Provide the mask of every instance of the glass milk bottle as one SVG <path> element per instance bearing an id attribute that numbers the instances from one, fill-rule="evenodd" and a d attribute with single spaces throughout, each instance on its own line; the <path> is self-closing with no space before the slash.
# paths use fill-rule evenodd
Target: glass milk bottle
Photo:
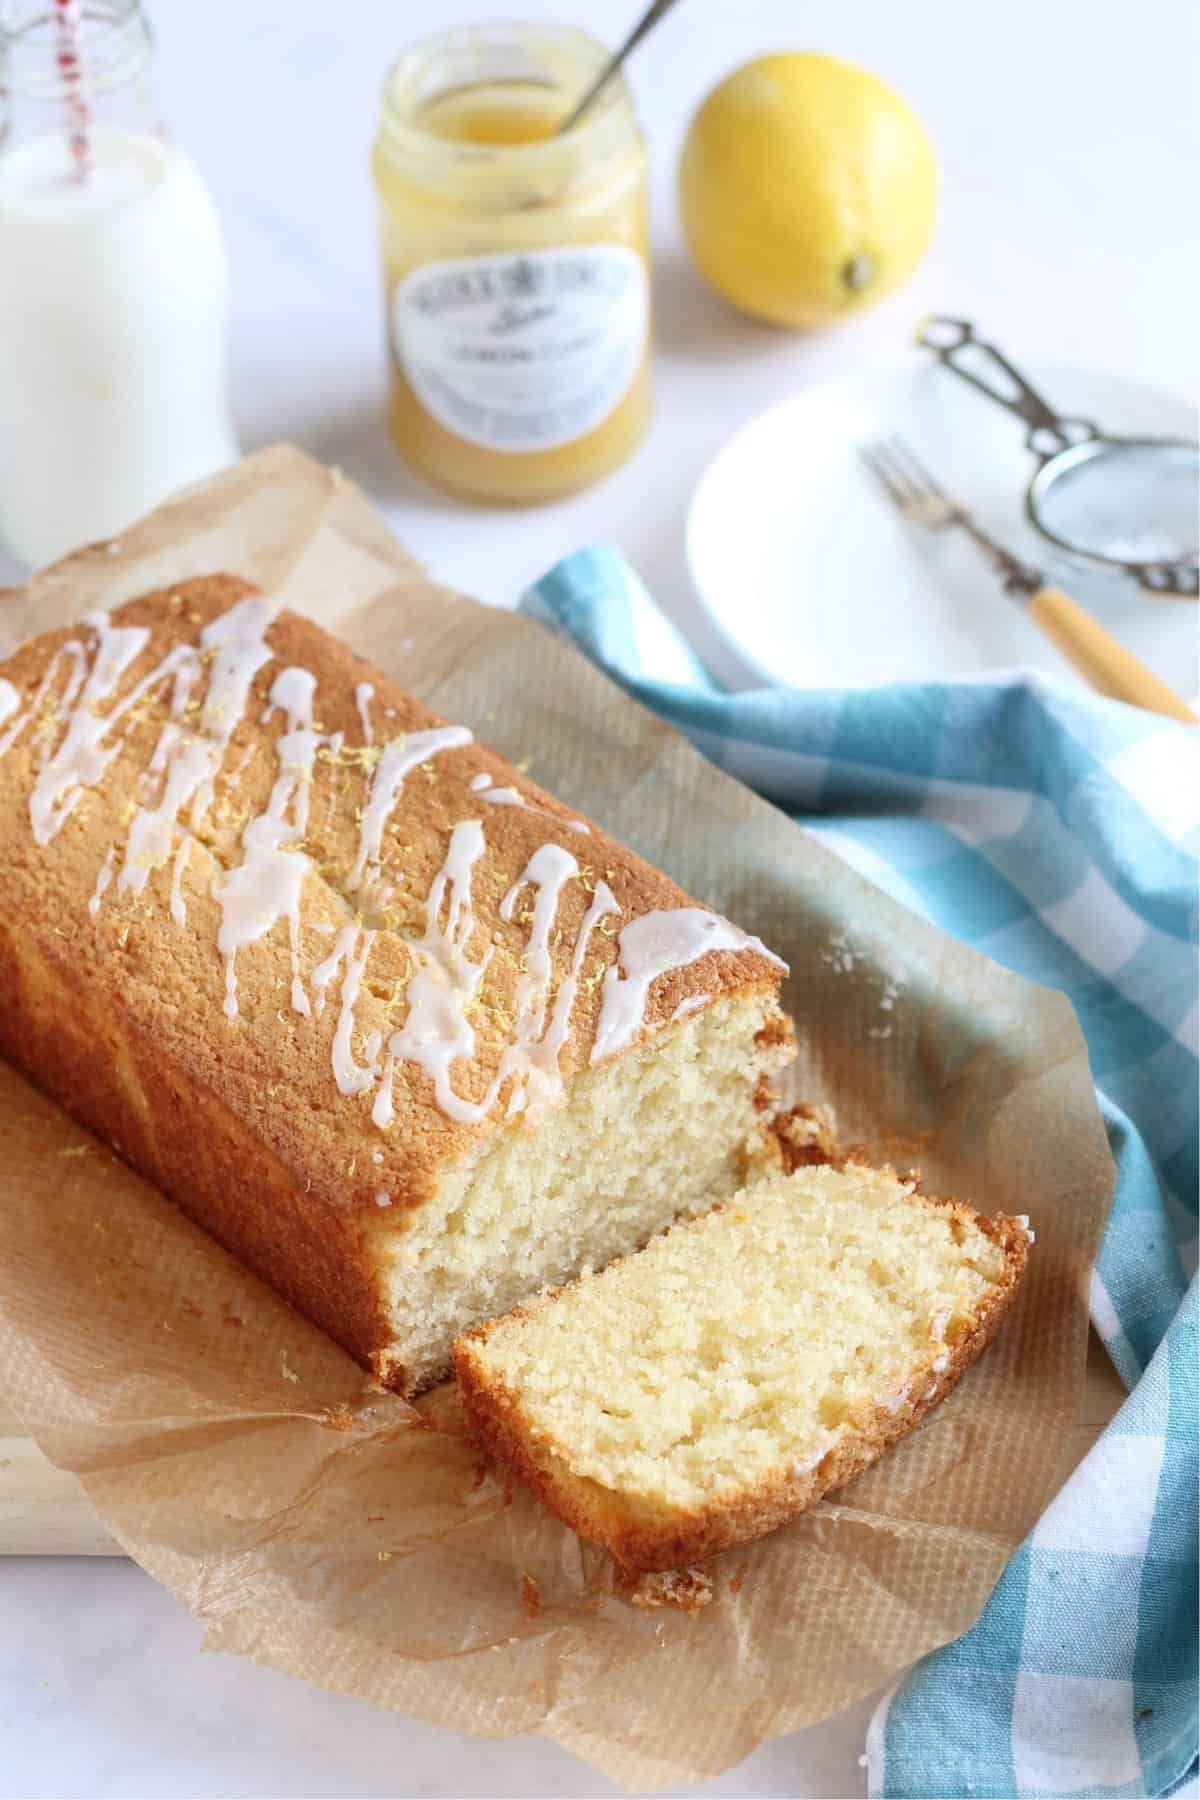
<path id="1" fill-rule="evenodd" d="M 148 24 L 135 0 L 0 0 L 0 64 L 11 110 L 10 131 L 0 139 L 0 534 L 20 557 L 37 567 L 86 542 L 112 537 L 176 489 L 229 463 L 238 455 L 226 394 L 226 261 L 219 224 L 206 189 L 190 159 L 164 139 L 148 97 L 147 76 L 153 48 Z"/>

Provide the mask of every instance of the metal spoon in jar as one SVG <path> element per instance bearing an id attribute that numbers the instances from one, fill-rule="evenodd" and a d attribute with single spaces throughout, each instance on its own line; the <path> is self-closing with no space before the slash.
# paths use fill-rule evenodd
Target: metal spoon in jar
<path id="1" fill-rule="evenodd" d="M 562 135 L 573 128 L 620 69 L 634 49 L 675 4 L 677 0 L 653 0 L 619 48 L 604 66 L 596 78 L 556 130 L 555 135 Z"/>

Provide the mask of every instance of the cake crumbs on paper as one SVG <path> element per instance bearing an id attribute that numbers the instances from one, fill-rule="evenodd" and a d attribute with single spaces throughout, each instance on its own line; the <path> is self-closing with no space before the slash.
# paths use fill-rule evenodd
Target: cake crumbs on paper
<path id="1" fill-rule="evenodd" d="M 918 1157 L 928 1150 L 935 1140 L 933 1132 L 926 1131 L 911 1133 L 888 1133 L 883 1140 L 883 1147 L 889 1160 L 896 1164 L 905 1158 Z M 920 1173 L 914 1170 L 910 1173 Z"/>
<path id="2" fill-rule="evenodd" d="M 713 1583 L 710 1575 L 697 1567 L 650 1573 L 633 1578 L 631 1585 L 622 1584 L 632 1605 L 645 1610 L 672 1607 L 693 1616 L 711 1603 L 714 1597 Z"/>
<path id="3" fill-rule="evenodd" d="M 76 1145 L 68 1146 L 58 1151 L 57 1155 L 62 1158 L 78 1158 L 88 1154 L 90 1147 L 86 1142 Z"/>
<path id="4" fill-rule="evenodd" d="M 301 1377 L 289 1364 L 286 1351 L 281 1356 L 281 1372 L 285 1380 L 299 1384 Z"/>
<path id="5" fill-rule="evenodd" d="M 381 1563 L 385 1564 L 390 1562 L 393 1558 L 395 1553 L 389 1550 L 382 1549 L 377 1552 L 377 1560 Z"/>
<path id="6" fill-rule="evenodd" d="M 542 1606 L 540 1585 L 535 1577 L 523 1568 L 520 1574 L 521 1605 L 526 1618 L 531 1622 L 537 1620 L 541 1614 Z"/>
<path id="7" fill-rule="evenodd" d="M 741 1592 L 750 1568 L 750 1562 L 744 1562 L 730 1579 L 728 1585 L 730 1593 L 736 1596 Z"/>
<path id="8" fill-rule="evenodd" d="M 839 930 L 830 936 L 826 950 L 822 954 L 822 961 L 841 973 L 851 973 L 857 965 L 857 959 L 845 932 Z"/>
<path id="9" fill-rule="evenodd" d="M 343 1401 L 336 1406 L 324 1408 L 323 1421 L 328 1428 L 338 1431 L 346 1432 L 355 1430 L 355 1419 L 350 1407 Z"/>

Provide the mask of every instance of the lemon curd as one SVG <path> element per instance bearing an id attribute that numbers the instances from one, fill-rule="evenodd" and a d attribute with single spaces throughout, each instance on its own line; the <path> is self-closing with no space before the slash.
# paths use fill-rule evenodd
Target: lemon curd
<path id="1" fill-rule="evenodd" d="M 411 466 L 445 489 L 486 502 L 536 502 L 571 492 L 606 474 L 630 454 L 648 423 L 650 403 L 649 324 L 645 151 L 626 86 L 615 79 L 575 128 L 557 136 L 558 127 L 605 59 L 601 47 L 579 31 L 529 25 L 451 31 L 416 47 L 398 62 L 386 81 L 374 156 L 391 366 L 390 425 L 394 441 Z"/>

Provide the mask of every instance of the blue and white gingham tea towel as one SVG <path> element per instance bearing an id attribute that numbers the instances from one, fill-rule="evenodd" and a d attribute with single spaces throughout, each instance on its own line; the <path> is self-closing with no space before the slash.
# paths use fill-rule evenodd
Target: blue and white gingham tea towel
<path id="1" fill-rule="evenodd" d="M 976 1627 L 924 1660 L 878 1708 L 867 1740 L 870 1792 L 890 1796 L 1161 1796 L 1191 1782 L 1197 1747 L 1197 1329 L 1196 1282 L 1197 1094 L 1196 850 L 1200 847 L 1200 741 L 1184 727 L 1032 676 L 842 692 L 766 689 L 730 695 L 714 683 L 616 552 L 601 547 L 570 556 L 524 597 L 523 610 L 564 633 L 632 694 L 686 733 L 710 760 L 758 788 L 895 897 L 998 961 L 1071 997 L 1084 1030 L 1118 1172 L 1117 1192 L 1092 1291 L 1092 1318 L 1130 1392 L 1128 1401 L 1010 1563 Z"/>

